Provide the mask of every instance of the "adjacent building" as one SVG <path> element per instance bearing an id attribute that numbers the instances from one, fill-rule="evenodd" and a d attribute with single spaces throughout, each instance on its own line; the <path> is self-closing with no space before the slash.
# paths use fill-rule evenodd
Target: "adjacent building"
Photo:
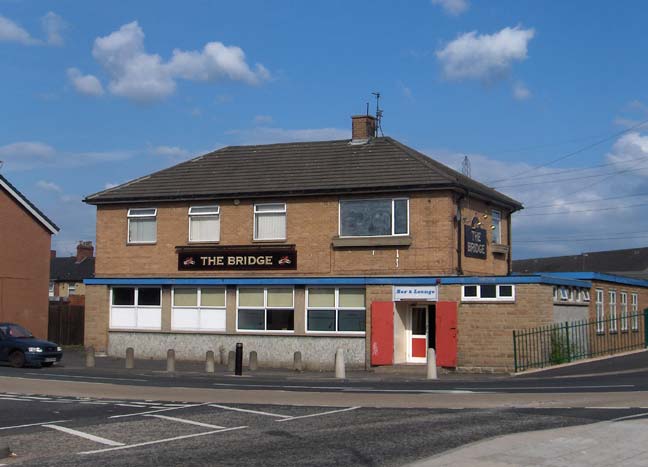
<path id="1" fill-rule="evenodd" d="M 26 327 L 39 337 L 46 337 L 48 329 L 48 291 L 51 236 L 59 231 L 58 227 L 1 174 L 0 176 L 0 322 L 16 322 Z"/>
<path id="2" fill-rule="evenodd" d="M 55 249 L 51 251 L 49 293 L 50 300 L 61 300 L 68 301 L 78 304 L 83 304 L 85 297 L 85 285 L 83 281 L 94 277 L 95 260 L 94 255 L 94 248 L 91 241 L 80 241 L 77 246 L 75 256 L 65 257 L 57 257 Z"/>
<path id="3" fill-rule="evenodd" d="M 425 362 L 428 348 L 435 348 L 441 367 L 502 370 L 513 368 L 512 330 L 548 324 L 565 317 L 555 311 L 554 287 L 568 287 L 578 293 L 591 289 L 592 281 L 546 275 L 511 275 L 511 215 L 523 207 L 519 202 L 453 170 L 390 137 L 377 137 L 374 117 L 364 115 L 352 117 L 352 140 L 227 147 L 87 197 L 84 201 L 97 207 L 97 252 L 95 278 L 86 280 L 86 344 L 113 355 L 122 355 L 127 347 L 134 347 L 138 356 L 162 358 L 171 347 L 181 359 L 203 358 L 207 350 L 227 352 L 241 341 L 246 351 L 257 350 L 260 365 L 291 366 L 294 351 L 301 351 L 307 369 L 331 369 L 336 348 L 344 348 L 348 365 L 355 367 Z"/>

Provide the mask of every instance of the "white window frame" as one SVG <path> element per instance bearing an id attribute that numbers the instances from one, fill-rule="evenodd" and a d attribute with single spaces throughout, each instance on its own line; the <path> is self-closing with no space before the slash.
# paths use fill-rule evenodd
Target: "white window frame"
<path id="1" fill-rule="evenodd" d="M 135 286 L 125 286 L 116 286 L 110 288 L 109 299 L 110 314 L 109 319 L 109 329 L 115 329 L 159 330 L 161 330 L 162 296 L 162 288 L 158 286 L 141 287 Z M 113 288 L 134 288 L 134 301 L 133 305 L 113 305 Z M 139 289 L 157 289 L 160 294 L 160 305 L 139 305 Z M 116 326 L 113 322 L 113 310 L 118 311 L 132 311 L 134 314 L 135 326 Z M 157 322 L 160 323 L 156 326 L 149 326 L 137 325 L 141 315 L 140 310 L 145 311 L 157 311 L 158 313 Z"/>
<path id="2" fill-rule="evenodd" d="M 396 197 L 394 198 L 380 198 L 342 199 L 338 201 L 338 238 L 384 238 L 395 237 L 410 236 L 410 199 L 406 197 Z M 360 235 L 356 236 L 352 235 L 342 235 L 341 228 L 341 206 L 344 202 L 365 201 L 384 201 L 389 199 L 391 202 L 391 234 L 385 235 Z M 396 234 L 395 231 L 395 225 L 394 221 L 395 217 L 395 201 L 407 201 L 407 232 Z"/>
<path id="3" fill-rule="evenodd" d="M 75 295 L 77 290 L 76 283 L 69 283 L 68 286 L 68 295 Z"/>
<path id="4" fill-rule="evenodd" d="M 515 284 L 466 284 L 462 285 L 461 294 L 462 294 L 461 298 L 462 302 L 515 302 Z M 496 297 L 492 298 L 481 298 L 481 285 L 496 285 Z M 465 287 L 471 287 L 476 285 L 477 289 L 477 296 L 465 296 Z M 500 286 L 510 286 L 512 291 L 512 296 L 502 296 L 500 293 Z"/>
<path id="5" fill-rule="evenodd" d="M 596 289 L 596 299 L 595 308 L 597 325 L 596 330 L 597 333 L 605 333 L 605 312 L 604 293 L 603 289 Z"/>
<path id="6" fill-rule="evenodd" d="M 207 205 L 205 206 L 199 205 L 195 206 L 191 206 L 188 211 L 188 223 L 189 225 L 188 230 L 189 234 L 188 241 L 191 243 L 214 243 L 220 241 L 220 205 Z M 218 227 L 215 239 L 201 240 L 192 240 L 192 218 L 200 218 L 202 217 L 215 217 L 218 222 Z M 194 208 L 201 208 L 205 209 L 209 208 L 213 209 L 212 211 L 196 213 L 193 213 Z"/>
<path id="7" fill-rule="evenodd" d="M 241 286 L 236 288 L 236 331 L 240 333 L 249 333 L 253 334 L 262 333 L 267 333 L 294 334 L 296 330 L 267 330 L 268 316 L 268 310 L 293 310 L 293 329 L 295 326 L 295 292 L 294 287 L 284 286 L 265 287 L 261 286 Z M 264 330 L 246 329 L 239 329 L 239 310 L 260 310 L 262 307 L 264 311 Z M 292 307 L 267 307 L 267 300 L 268 290 L 277 289 L 288 289 L 289 287 L 292 291 Z M 240 306 L 239 301 L 239 292 L 243 289 L 262 289 L 264 290 L 264 298 L 263 307 L 257 306 Z"/>
<path id="8" fill-rule="evenodd" d="M 127 230 L 127 244 L 155 244 L 157 241 L 157 208 L 129 208 L 127 214 L 128 221 Z M 155 240 L 139 241 L 132 241 L 130 238 L 130 227 L 131 219 L 145 219 L 147 218 L 151 218 L 155 220 Z M 148 211 L 153 210 L 153 214 L 141 214 L 136 211 Z"/>
<path id="9" fill-rule="evenodd" d="M 581 291 L 581 295 L 582 301 L 586 302 L 590 302 L 590 293 L 589 289 L 582 289 Z"/>
<path id="10" fill-rule="evenodd" d="M 610 327 L 609 330 L 610 333 L 614 333 L 618 332 L 618 325 L 616 301 L 616 290 L 613 289 L 609 291 L 608 295 L 609 301 Z"/>
<path id="11" fill-rule="evenodd" d="M 357 335 L 362 336 L 366 335 L 366 288 L 365 291 L 365 307 L 339 307 L 339 294 L 340 290 L 349 289 L 361 289 L 364 287 L 339 287 L 322 285 L 320 286 L 307 287 L 305 295 L 305 328 L 307 334 L 325 334 L 348 335 Z M 308 314 L 309 310 L 318 310 L 335 311 L 335 331 L 312 331 L 308 329 Z M 339 311 L 365 311 L 365 331 L 338 331 L 339 315 Z M 335 298 L 334 307 L 308 307 L 310 289 L 335 289 Z"/>
<path id="12" fill-rule="evenodd" d="M 495 219 L 497 218 L 498 229 L 493 229 L 492 243 L 498 244 L 502 244 L 502 216 L 500 210 L 492 209 L 491 214 L 492 225 L 495 226 Z M 498 238 L 495 238 L 495 230 L 498 234 Z"/>
<path id="13" fill-rule="evenodd" d="M 631 328 L 633 332 L 637 332 L 639 329 L 639 320 L 638 315 L 639 311 L 638 306 L 638 293 L 631 293 L 631 313 L 632 317 L 631 320 Z"/>
<path id="14" fill-rule="evenodd" d="M 55 285 L 55 283 L 54 282 L 50 282 L 49 285 L 48 296 L 50 297 L 54 297 Z"/>
<path id="15" fill-rule="evenodd" d="M 628 310 L 627 291 L 621 291 L 620 296 L 620 319 L 621 323 L 620 327 L 622 332 L 628 332 Z"/>
<path id="16" fill-rule="evenodd" d="M 560 287 L 559 290 L 560 300 L 563 301 L 569 301 L 569 288 L 567 287 Z"/>
<path id="17" fill-rule="evenodd" d="M 171 319 L 171 329 L 181 331 L 192 331 L 225 332 L 227 323 L 226 309 L 227 303 L 227 289 L 225 286 L 205 287 L 186 285 L 188 286 L 177 286 L 172 288 L 171 305 L 172 314 Z M 200 324 L 203 320 L 203 312 L 222 311 L 225 316 L 224 325 L 222 328 L 211 328 L 200 325 L 196 328 L 175 325 L 175 312 L 190 311 L 196 310 L 198 313 L 198 321 Z M 179 306 L 175 305 L 175 289 L 197 289 L 197 302 L 196 306 Z M 222 289 L 224 294 L 224 305 L 215 307 L 202 305 L 202 291 L 209 289 Z"/>
<path id="18" fill-rule="evenodd" d="M 287 203 L 275 202 L 277 203 L 255 203 L 253 209 L 253 240 L 258 241 L 287 240 Z M 284 214 L 284 229 L 285 233 L 284 237 L 280 238 L 257 238 L 257 214 Z M 274 205 L 280 205 L 284 208 L 275 210 L 267 211 L 257 211 L 257 207 L 262 206 L 271 206 Z"/>

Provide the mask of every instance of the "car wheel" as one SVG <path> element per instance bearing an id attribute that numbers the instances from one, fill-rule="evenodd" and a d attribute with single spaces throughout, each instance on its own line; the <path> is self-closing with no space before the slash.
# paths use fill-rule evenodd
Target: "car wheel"
<path id="1" fill-rule="evenodd" d="M 24 366 L 25 362 L 25 356 L 23 352 L 17 350 L 17 351 L 12 352 L 9 357 L 9 362 L 13 368 L 20 368 Z"/>
<path id="2" fill-rule="evenodd" d="M 41 365 L 44 367 L 51 367 L 53 364 L 53 362 L 43 362 Z"/>

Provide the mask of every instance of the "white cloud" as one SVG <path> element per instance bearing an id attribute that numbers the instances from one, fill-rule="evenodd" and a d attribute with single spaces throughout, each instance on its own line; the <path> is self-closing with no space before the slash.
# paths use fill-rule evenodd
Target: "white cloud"
<path id="1" fill-rule="evenodd" d="M 436 52 L 437 57 L 441 64 L 445 78 L 452 80 L 473 79 L 490 82 L 505 76 L 514 62 L 524 61 L 527 57 L 528 42 L 533 38 L 535 33 L 533 29 L 512 28 L 506 27 L 498 32 L 491 34 L 478 34 L 475 30 L 461 35 Z"/>
<path id="2" fill-rule="evenodd" d="M 531 92 L 524 83 L 519 81 L 514 84 L 512 89 L 513 95 L 515 99 L 521 101 L 529 99 L 532 95 Z"/>
<path id="3" fill-rule="evenodd" d="M 53 182 L 42 180 L 41 180 L 36 183 L 37 187 L 41 189 L 46 191 L 50 191 L 60 193 L 62 192 L 62 188 L 58 185 Z"/>
<path id="4" fill-rule="evenodd" d="M 241 144 L 268 144 L 282 142 L 316 141 L 348 139 L 352 136 L 350 130 L 334 128 L 302 129 L 289 129 L 266 127 L 255 127 L 257 128 L 242 130 L 230 130 L 225 133 L 236 136 L 241 142 Z"/>
<path id="5" fill-rule="evenodd" d="M 631 171 L 632 175 L 648 177 L 648 135 L 642 135 L 638 132 L 630 132 L 621 136 L 614 144 L 611 152 L 607 154 L 608 161 L 614 164 L 617 170 Z"/>
<path id="6" fill-rule="evenodd" d="M 434 5 L 440 6 L 446 13 L 453 16 L 457 16 L 463 13 L 469 8 L 469 4 L 468 0 L 431 0 L 431 3 Z"/>
<path id="7" fill-rule="evenodd" d="M 150 153 L 154 155 L 159 156 L 167 157 L 173 159 L 187 159 L 190 155 L 189 151 L 186 150 L 177 146 L 166 146 L 162 145 L 150 149 Z"/>
<path id="8" fill-rule="evenodd" d="M 108 87 L 111 93 L 137 102 L 148 103 L 166 98 L 175 92 L 177 79 L 197 81 L 233 80 L 251 84 L 257 84 L 271 77 L 268 71 L 263 65 L 257 64 L 253 70 L 246 61 L 245 54 L 242 49 L 236 46 L 227 46 L 219 42 L 208 42 L 201 51 L 185 51 L 177 49 L 173 50 L 171 59 L 165 62 L 160 55 L 147 53 L 144 44 L 144 32 L 136 21 L 124 25 L 118 30 L 106 36 L 96 38 L 92 54 L 110 76 Z"/>
<path id="9" fill-rule="evenodd" d="M 106 184 L 105 182 L 104 188 L 105 190 L 113 188 L 119 185 L 118 184 L 109 182 L 107 182 Z"/>
<path id="10" fill-rule="evenodd" d="M 1 15 L 0 16 L 0 42 L 15 42 L 27 45 L 35 45 L 41 42 L 34 38 L 26 30 L 13 21 Z"/>
<path id="11" fill-rule="evenodd" d="M 41 18 L 42 27 L 47 37 L 46 40 L 49 45 L 57 46 L 61 46 L 65 43 L 61 33 L 67 26 L 64 20 L 58 15 L 50 11 Z"/>
<path id="12" fill-rule="evenodd" d="M 273 120 L 272 116 L 268 115 L 256 115 L 254 118 L 254 123 L 259 124 L 269 124 L 273 122 Z"/>
<path id="13" fill-rule="evenodd" d="M 82 94 L 92 96 L 99 96 L 104 94 L 104 90 L 102 85 L 99 80 L 94 76 L 89 74 L 84 76 L 77 68 L 67 68 L 67 74 L 69 79 L 76 91 Z"/>

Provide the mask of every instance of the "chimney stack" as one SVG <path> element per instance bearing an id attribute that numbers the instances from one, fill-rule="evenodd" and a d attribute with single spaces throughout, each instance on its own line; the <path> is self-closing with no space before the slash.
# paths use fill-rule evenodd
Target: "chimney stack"
<path id="1" fill-rule="evenodd" d="M 79 244 L 77 246 L 76 262 L 78 263 L 82 262 L 86 258 L 93 257 L 94 252 L 94 248 L 91 241 L 79 241 Z"/>
<path id="2" fill-rule="evenodd" d="M 370 115 L 356 115 L 351 117 L 352 119 L 352 142 L 365 142 L 376 136 L 376 118 Z"/>

